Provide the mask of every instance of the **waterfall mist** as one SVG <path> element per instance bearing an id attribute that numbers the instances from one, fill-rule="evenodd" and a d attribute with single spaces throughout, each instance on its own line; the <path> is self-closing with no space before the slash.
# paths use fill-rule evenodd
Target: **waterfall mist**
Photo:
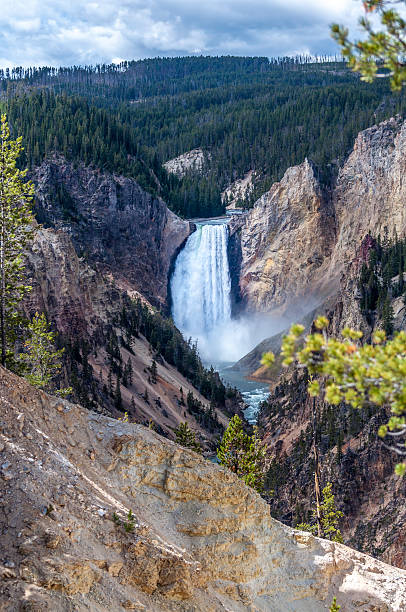
<path id="1" fill-rule="evenodd" d="M 228 234 L 228 227 L 226 223 L 197 224 L 197 229 L 188 239 L 184 248 L 177 257 L 174 273 L 171 280 L 172 310 L 174 321 L 185 337 L 197 340 L 200 353 L 205 360 L 214 363 L 236 361 L 244 355 L 265 338 L 279 332 L 283 327 L 282 321 L 262 315 L 249 315 L 236 319 L 231 319 L 231 284 L 227 252 Z"/>

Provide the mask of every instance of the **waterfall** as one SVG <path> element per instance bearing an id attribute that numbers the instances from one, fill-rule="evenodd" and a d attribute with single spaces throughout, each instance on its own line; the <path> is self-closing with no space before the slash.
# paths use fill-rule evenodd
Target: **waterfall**
<path id="1" fill-rule="evenodd" d="M 228 227 L 226 223 L 212 224 L 198 224 L 196 230 L 188 239 L 184 248 L 177 257 L 174 273 L 171 280 L 172 312 L 174 322 L 186 337 L 191 337 L 198 340 L 200 347 L 204 350 L 204 344 L 216 329 L 227 324 L 231 318 L 231 312 L 230 291 L 231 285 L 227 253 L 228 233 Z"/>

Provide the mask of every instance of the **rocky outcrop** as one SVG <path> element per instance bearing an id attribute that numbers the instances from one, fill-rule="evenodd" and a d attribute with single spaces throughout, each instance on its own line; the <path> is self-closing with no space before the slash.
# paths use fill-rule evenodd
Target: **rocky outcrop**
<path id="1" fill-rule="evenodd" d="M 331 257 L 331 262 L 328 277 L 336 278 L 352 260 L 356 251 L 367 234 L 371 233 L 374 237 L 387 235 L 392 238 L 396 232 L 400 236 L 404 236 L 406 229 L 406 213 L 404 204 L 406 196 L 406 184 L 404 180 L 406 169 L 405 153 L 406 149 L 406 122 L 393 118 L 358 134 L 353 150 L 339 174 L 333 196 L 334 209 L 336 217 L 337 239 Z"/>
<path id="2" fill-rule="evenodd" d="M 241 231 L 242 263 L 240 281 L 241 294 L 248 310 L 259 311 L 268 311 L 284 305 L 288 295 L 293 299 L 307 301 L 310 306 L 311 290 L 325 272 L 334 242 L 335 223 L 333 211 L 330 204 L 323 194 L 315 175 L 314 169 L 310 161 L 306 160 L 301 165 L 288 169 L 280 183 L 274 184 L 269 192 L 263 195 L 246 217 L 241 220 Z"/>
<path id="3" fill-rule="evenodd" d="M 254 183 L 258 178 L 258 174 L 251 170 L 242 178 L 236 180 L 229 185 L 221 194 L 221 199 L 222 203 L 227 205 L 227 209 L 231 210 L 237 208 L 245 200 L 251 196 L 254 187 Z"/>
<path id="4" fill-rule="evenodd" d="M 79 258 L 67 233 L 61 230 L 55 230 L 48 228 L 36 228 L 33 244 L 27 252 L 27 270 L 32 290 L 27 295 L 24 301 L 24 307 L 27 314 L 31 316 L 36 312 L 45 312 L 60 334 L 67 338 L 88 340 L 103 325 L 109 323 L 120 310 L 123 303 L 123 293 L 118 290 L 109 279 L 90 267 L 83 259 Z"/>
<path id="5" fill-rule="evenodd" d="M 0 404 L 2 417 L 0 438 L 2 511 L 0 517 L 2 536 L 0 597 L 2 610 L 9 612 L 24 610 L 62 612 L 69 609 L 77 611 L 132 610 L 202 612 L 259 610 L 277 612 L 321 612 L 327 609 L 334 594 L 344 610 L 400 612 L 406 605 L 406 573 L 344 546 L 319 539 L 284 526 L 270 517 L 267 504 L 232 473 L 138 425 L 120 422 L 88 411 L 30 388 L 24 381 L 0 368 Z"/>
<path id="6" fill-rule="evenodd" d="M 337 291 L 341 274 L 347 267 L 365 236 L 370 233 L 374 236 L 403 236 L 406 231 L 406 214 L 404 204 L 406 197 L 406 185 L 405 180 L 406 122 L 393 118 L 359 133 L 352 151 L 339 173 L 334 189 L 328 193 L 320 186 L 312 166 L 307 160 L 301 165 L 287 170 L 281 182 L 273 185 L 270 191 L 262 196 L 246 218 L 239 219 L 242 251 L 240 290 L 248 310 L 263 311 L 278 309 L 286 310 L 288 306 L 298 305 L 302 312 Z"/>
<path id="7" fill-rule="evenodd" d="M 163 165 L 167 172 L 175 175 L 179 178 L 184 177 L 188 172 L 192 171 L 197 173 L 201 173 L 208 157 L 208 153 L 199 148 L 187 152 L 177 157 L 167 161 Z"/>
<path id="8" fill-rule="evenodd" d="M 39 221 L 47 226 L 63 229 L 71 237 L 77 253 L 92 265 L 113 276 L 118 285 L 140 292 L 154 304 L 166 304 L 168 276 L 172 260 L 190 233 L 189 224 L 179 218 L 167 208 L 163 201 L 148 194 L 132 179 L 108 174 L 85 166 L 68 162 L 60 155 L 46 160 L 34 171 L 32 176 L 36 190 L 35 212 Z"/>

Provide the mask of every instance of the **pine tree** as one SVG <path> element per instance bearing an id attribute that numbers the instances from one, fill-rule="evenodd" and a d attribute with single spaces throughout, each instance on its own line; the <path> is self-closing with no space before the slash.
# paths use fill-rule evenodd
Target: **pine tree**
<path id="1" fill-rule="evenodd" d="M 342 430 L 340 429 L 338 433 L 337 440 L 337 449 L 336 460 L 338 464 L 340 464 L 342 460 L 343 453 L 342 452 L 342 448 L 344 436 Z"/>
<path id="2" fill-rule="evenodd" d="M 19 356 L 24 366 L 25 373 L 24 375 L 31 384 L 39 388 L 51 391 L 51 384 L 53 380 L 59 373 L 62 367 L 62 363 L 61 359 L 64 349 L 56 350 L 54 345 L 55 335 L 50 329 L 44 313 L 40 314 L 37 312 L 28 326 L 28 337 L 24 344 L 24 352 Z M 61 389 L 56 392 L 60 395 L 66 395 L 70 393 L 72 389 Z"/>
<path id="3" fill-rule="evenodd" d="M 332 484 L 330 481 L 322 491 L 323 499 L 320 505 L 320 512 L 322 532 L 320 536 L 330 540 L 342 543 L 343 539 L 340 531 L 338 527 L 339 521 L 343 516 L 342 512 L 336 509 L 334 498 L 332 491 Z M 313 523 L 300 523 L 296 525 L 296 528 L 301 530 L 310 532 L 314 535 L 318 535 L 316 511 L 313 509 Z"/>
<path id="4" fill-rule="evenodd" d="M 0 323 L 1 365 L 12 362 L 13 353 L 12 349 L 13 333 L 18 319 L 17 306 L 30 287 L 24 283 L 24 265 L 23 250 L 33 235 L 31 205 L 34 189 L 31 182 L 24 182 L 27 171 L 17 169 L 16 161 L 22 150 L 21 137 L 14 141 L 10 140 L 10 133 L 5 114 L 2 115 L 0 129 Z"/>
<path id="5" fill-rule="evenodd" d="M 243 429 L 243 423 L 238 415 L 234 415 L 229 424 L 224 434 L 220 444 L 217 450 L 217 455 L 220 464 L 226 466 L 247 484 L 259 492 L 263 490 L 264 468 L 264 450 L 260 445 L 255 431 L 253 435 L 246 434 Z"/>
<path id="6" fill-rule="evenodd" d="M 394 315 L 393 308 L 390 301 L 389 297 L 387 296 L 384 302 L 382 310 L 382 318 L 383 328 L 387 335 L 392 335 L 394 327 L 393 325 L 394 319 Z"/>
<path id="7" fill-rule="evenodd" d="M 156 384 L 157 382 L 157 365 L 155 359 L 154 360 L 153 358 L 152 363 L 149 369 L 151 374 L 151 382 L 152 384 Z"/>
<path id="8" fill-rule="evenodd" d="M 114 402 L 116 409 L 121 411 L 122 409 L 122 400 L 120 384 L 120 379 L 118 373 L 117 375 L 116 382 L 116 386 L 114 394 Z"/>
<path id="9" fill-rule="evenodd" d="M 108 372 L 108 375 L 107 384 L 109 395 L 112 396 L 113 394 L 113 387 L 112 376 L 112 372 L 111 365 Z"/>
<path id="10" fill-rule="evenodd" d="M 340 531 L 338 527 L 339 521 L 343 516 L 342 512 L 336 509 L 334 497 L 332 490 L 332 484 L 330 481 L 322 491 L 323 496 L 323 500 L 321 504 L 321 519 L 324 538 L 337 542 L 344 542 Z"/>
<path id="11" fill-rule="evenodd" d="M 131 358 L 129 356 L 127 363 L 126 368 L 127 366 L 127 378 L 129 386 L 132 386 L 133 380 L 133 370 Z"/>
<path id="12" fill-rule="evenodd" d="M 184 447 L 189 448 L 196 452 L 200 454 L 201 452 L 201 446 L 196 440 L 195 432 L 191 430 L 186 422 L 180 423 L 178 427 L 174 430 L 176 437 L 176 443 Z"/>

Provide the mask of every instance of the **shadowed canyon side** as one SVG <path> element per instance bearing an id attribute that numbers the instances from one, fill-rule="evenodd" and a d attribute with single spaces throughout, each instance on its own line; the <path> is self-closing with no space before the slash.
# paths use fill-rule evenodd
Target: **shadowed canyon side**
<path id="1" fill-rule="evenodd" d="M 0 567 L 1 578 L 0 594 L 2 610 L 13 612 L 18 609 L 62 612 L 73 607 L 77 612 L 136 609 L 157 612 L 207 612 L 259 610 L 265 612 L 324 612 L 335 594 L 343 610 L 367 612 L 373 609 L 400 612 L 406 607 L 406 573 L 337 543 L 322 540 L 284 526 L 270 517 L 267 503 L 229 471 L 205 460 L 192 451 L 180 447 L 142 426 L 119 422 L 35 390 L 24 381 L 0 368 L 2 427 L 0 442 L 4 459 L 0 484 L 4 510 L 0 517 L 4 549 L 8 553 Z M 123 527 L 130 508 L 134 516 L 131 529 Z"/>
<path id="2" fill-rule="evenodd" d="M 344 403 L 334 407 L 318 399 L 316 405 L 316 425 L 322 482 L 333 482 L 336 505 L 344 514 L 340 527 L 345 542 L 384 561 L 406 569 L 405 523 L 406 519 L 406 480 L 395 475 L 394 470 L 398 456 L 383 444 L 378 435 L 379 427 L 388 420 L 388 409 L 367 404 L 363 409 L 355 409 Z M 290 367 L 277 372 L 258 370 L 258 374 L 269 377 L 270 395 L 258 414 L 258 425 L 267 448 L 270 462 L 265 481 L 265 489 L 274 492 L 270 501 L 272 515 L 289 524 L 295 525 L 309 519 L 313 510 L 314 480 L 312 401 L 307 391 L 308 377 L 306 372 Z M 348 327 L 362 331 L 366 342 L 370 342 L 373 331 L 382 328 L 382 320 L 377 314 L 371 319 L 362 307 L 359 281 L 361 272 L 377 242 L 367 235 L 343 276 L 336 296 L 320 307 L 319 311 L 329 319 L 328 335 L 339 338 L 343 329 Z M 393 325 L 395 332 L 406 328 L 405 308 L 403 296 L 391 298 L 394 315 Z M 264 350 L 280 350 L 280 336 L 265 342 Z M 253 370 L 259 365 L 259 356 L 257 350 L 246 359 Z M 312 319 L 303 322 L 309 329 Z"/>
<path id="3" fill-rule="evenodd" d="M 74 385 L 75 397 L 89 407 L 103 413 L 122 418 L 123 412 L 127 410 L 130 419 L 146 424 L 151 420 L 162 434 L 173 436 L 173 428 L 185 420 L 189 422 L 205 447 L 218 433 L 217 425 L 210 432 L 210 427 L 203 423 L 199 412 L 192 414 L 182 398 L 191 393 L 206 411 L 209 406 L 209 400 L 203 396 L 179 370 L 173 362 L 169 362 L 161 356 L 157 358 L 157 382 L 152 383 L 149 369 L 155 353 L 143 329 L 134 335 L 123 320 L 123 312 L 132 317 L 132 303 L 126 291 L 119 288 L 112 280 L 90 266 L 78 257 L 67 233 L 49 228 L 40 228 L 36 233 L 34 241 L 27 255 L 27 271 L 32 290 L 26 297 L 23 303 L 25 314 L 32 316 L 37 311 L 44 311 L 58 333 L 65 348 L 65 368 L 66 382 Z M 126 365 L 131 364 L 132 373 L 129 381 L 120 376 L 121 407 L 117 406 L 115 396 L 117 385 L 117 375 Z M 185 344 L 177 331 L 175 336 L 171 336 L 169 350 L 173 344 L 180 354 Z M 111 343 L 116 333 L 118 341 L 115 350 L 115 373 L 111 372 Z M 237 408 L 239 401 L 228 398 L 223 404 L 223 410 L 229 409 L 232 413 Z M 215 411 L 221 428 L 228 420 L 219 405 Z M 149 313 L 158 318 L 162 325 L 167 326 L 164 319 L 152 314 L 154 310 L 141 295 L 142 302 Z"/>
<path id="4" fill-rule="evenodd" d="M 296 303 L 303 314 L 325 298 L 338 290 L 340 276 L 350 262 L 366 234 L 393 236 L 395 232 L 402 237 L 406 230 L 406 217 L 404 203 L 406 199 L 406 185 L 403 179 L 406 169 L 406 122 L 392 118 L 360 133 L 350 154 L 340 171 L 333 191 L 328 193 L 320 184 L 311 163 L 306 160 L 300 165 L 287 170 L 282 180 L 261 197 L 246 217 L 233 219 L 229 231 L 240 236 L 242 256 L 240 279 L 240 291 L 244 305 L 249 311 L 286 310 Z"/>
<path id="5" fill-rule="evenodd" d="M 116 284 L 127 290 L 137 291 L 154 304 L 165 307 L 167 296 L 167 281 L 173 258 L 190 233 L 190 225 L 170 211 L 162 200 L 152 196 L 141 188 L 135 180 L 102 172 L 81 164 L 75 164 L 58 155 L 53 155 L 34 170 L 32 176 L 36 189 L 35 212 L 40 223 L 67 231 L 79 256 L 83 256 L 90 265 L 96 265 L 106 273 L 111 274 Z"/>
<path id="6" fill-rule="evenodd" d="M 36 183 L 36 210 L 38 218 L 50 227 L 40 228 L 28 253 L 27 269 L 32 290 L 24 300 L 24 311 L 31 318 L 36 311 L 45 312 L 59 334 L 59 340 L 65 348 L 63 376 L 67 386 L 73 386 L 75 398 L 89 408 L 118 417 L 128 412 L 129 418 L 145 424 L 151 421 L 160 433 L 174 438 L 173 429 L 186 420 L 195 431 L 204 449 L 213 448 L 214 441 L 228 421 L 225 413 L 240 411 L 238 394 L 228 394 L 216 373 L 205 373 L 197 357 L 170 321 L 151 306 L 159 304 L 165 313 L 169 271 L 178 252 L 190 232 L 190 225 L 168 210 L 164 202 L 147 194 L 132 180 L 103 173 L 80 164 L 75 166 L 60 156 L 54 156 L 33 172 Z M 151 378 L 151 365 L 155 359 L 157 371 L 156 380 Z"/>

